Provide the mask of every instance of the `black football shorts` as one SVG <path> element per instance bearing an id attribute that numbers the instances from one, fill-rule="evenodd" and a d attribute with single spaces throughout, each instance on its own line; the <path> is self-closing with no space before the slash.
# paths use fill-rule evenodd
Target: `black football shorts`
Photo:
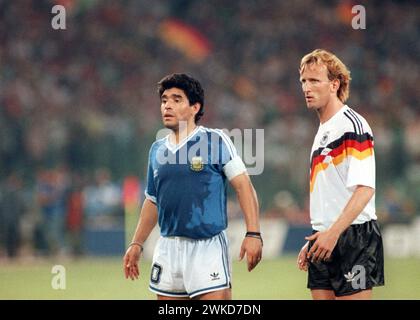
<path id="1" fill-rule="evenodd" d="M 313 263 L 309 261 L 308 272 L 308 283 L 307 287 L 311 289 L 320 289 L 333 290 L 336 296 L 341 296 L 350 295 L 372 287 L 384 285 L 384 261 L 382 237 L 376 219 L 362 224 L 358 224 L 352 225 L 341 234 L 329 260 Z M 309 250 L 313 244 L 314 240 L 309 243 Z"/>

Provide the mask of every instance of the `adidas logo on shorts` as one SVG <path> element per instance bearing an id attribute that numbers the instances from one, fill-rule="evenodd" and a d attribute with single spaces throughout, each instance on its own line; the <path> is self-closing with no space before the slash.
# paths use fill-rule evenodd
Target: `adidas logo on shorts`
<path id="1" fill-rule="evenodd" d="M 344 274 L 344 276 L 347 280 L 347 282 L 353 282 L 351 281 L 355 280 L 355 273 L 351 272 L 346 273 L 348 274 Z"/>
<path id="2" fill-rule="evenodd" d="M 212 282 L 214 280 L 219 280 L 220 278 L 219 277 L 219 273 L 214 272 L 211 274 L 210 275 L 212 279 L 211 278 Z"/>

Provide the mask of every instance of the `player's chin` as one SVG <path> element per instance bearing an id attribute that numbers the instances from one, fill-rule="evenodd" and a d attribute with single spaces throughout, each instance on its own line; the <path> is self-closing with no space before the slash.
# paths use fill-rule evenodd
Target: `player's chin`
<path id="1" fill-rule="evenodd" d="M 172 121 L 168 120 L 163 119 L 165 120 L 163 120 L 163 125 L 167 128 L 173 130 L 174 130 L 178 128 L 178 124 Z"/>
<path id="2" fill-rule="evenodd" d="M 309 104 L 307 104 L 307 109 L 310 110 L 316 111 L 320 109 L 321 108 L 319 104 L 311 103 Z"/>
<path id="3" fill-rule="evenodd" d="M 315 103 L 312 101 L 308 102 L 307 100 L 306 105 L 307 103 L 307 108 L 311 110 L 316 110 L 318 109 Z"/>

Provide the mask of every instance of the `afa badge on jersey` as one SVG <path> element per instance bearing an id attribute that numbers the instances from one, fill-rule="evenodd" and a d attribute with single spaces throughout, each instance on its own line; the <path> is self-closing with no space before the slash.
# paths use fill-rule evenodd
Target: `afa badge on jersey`
<path id="1" fill-rule="evenodd" d="M 196 171 L 202 171 L 204 167 L 203 160 L 204 159 L 200 156 L 196 156 L 191 159 L 191 163 L 190 166 L 191 170 Z"/>

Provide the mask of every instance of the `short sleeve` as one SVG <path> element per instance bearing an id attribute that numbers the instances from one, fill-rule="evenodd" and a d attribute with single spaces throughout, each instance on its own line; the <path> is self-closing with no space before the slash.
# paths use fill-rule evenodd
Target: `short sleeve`
<path id="1" fill-rule="evenodd" d="M 153 146 L 152 146 L 149 152 L 148 167 L 147 179 L 147 183 L 145 193 L 145 197 L 151 201 L 156 204 L 156 198 L 157 194 L 156 189 L 154 178 L 154 173 L 152 157 L 153 155 Z"/>
<path id="2" fill-rule="evenodd" d="M 375 160 L 373 136 L 367 132 L 361 135 L 353 133 L 354 139 L 345 139 L 348 167 L 348 172 L 346 182 L 346 188 L 353 188 L 359 185 L 367 186 L 375 189 Z"/>
<path id="3" fill-rule="evenodd" d="M 223 171 L 227 178 L 230 180 L 243 173 L 247 172 L 246 167 L 241 158 L 238 154 L 236 149 L 234 145 L 228 136 L 222 131 L 218 130 L 219 135 L 220 133 L 220 142 L 221 160 Z"/>

